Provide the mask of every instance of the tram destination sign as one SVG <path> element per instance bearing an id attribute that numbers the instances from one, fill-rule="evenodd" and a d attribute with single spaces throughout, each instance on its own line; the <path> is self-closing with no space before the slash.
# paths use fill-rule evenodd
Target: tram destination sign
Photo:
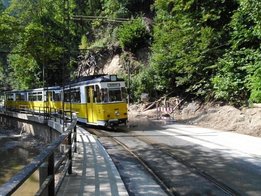
<path id="1" fill-rule="evenodd" d="M 120 87 L 120 83 L 109 83 L 107 84 L 108 88 L 113 88 Z"/>

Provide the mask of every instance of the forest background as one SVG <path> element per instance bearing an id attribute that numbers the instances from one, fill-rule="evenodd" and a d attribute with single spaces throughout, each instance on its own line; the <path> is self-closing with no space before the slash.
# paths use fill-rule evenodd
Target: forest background
<path id="1" fill-rule="evenodd" d="M 261 102 L 261 2 L 257 0 L 214 0 L 210 1 L 200 0 L 42 0 L 0 0 L 0 90 L 36 88 L 46 86 L 63 85 L 66 81 L 75 79 L 85 74 L 102 73 L 103 65 L 117 54 L 120 58 L 120 63 L 123 71 L 116 73 L 127 80 L 130 74 L 130 90 L 133 101 L 137 101 L 142 93 L 147 93 L 152 97 L 157 98 L 166 94 L 174 96 L 199 99 L 205 101 L 221 101 L 238 106 Z"/>

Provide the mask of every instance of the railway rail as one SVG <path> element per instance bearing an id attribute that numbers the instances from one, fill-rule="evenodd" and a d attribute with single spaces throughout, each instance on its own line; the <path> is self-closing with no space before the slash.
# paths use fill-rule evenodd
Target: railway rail
<path id="1" fill-rule="evenodd" d="M 157 144 L 153 146 L 155 146 L 155 149 L 157 149 L 173 158 L 173 159 L 187 167 L 190 171 L 202 177 L 216 185 L 216 186 L 222 190 L 223 190 L 226 195 L 239 195 L 239 193 L 220 181 L 209 175 L 203 170 L 200 169 L 196 167 L 187 161 L 175 155 L 173 151 L 169 146 L 162 144 Z M 143 141 L 144 141 L 149 144 L 153 145 L 153 141 L 152 143 L 149 139 L 142 138 L 138 138 Z"/>
<path id="2" fill-rule="evenodd" d="M 98 129 L 93 127 L 88 129 L 88 131 L 97 136 L 99 140 L 107 150 L 123 178 L 126 188 L 129 190 L 132 186 L 128 177 L 126 179 L 126 174 L 122 174 L 121 170 L 125 163 L 124 159 L 126 158 L 124 155 L 128 154 L 136 160 L 158 184 L 167 195 L 201 194 L 214 195 L 240 195 L 237 191 L 231 188 L 224 183 L 207 174 L 204 170 L 198 168 L 192 164 L 176 155 L 171 147 L 162 143 L 156 143 L 143 135 L 136 135 L 117 129 L 112 130 L 104 129 Z M 120 148 L 122 149 L 121 155 L 115 155 Z M 136 195 L 133 189 L 129 191 L 130 195 Z M 139 183 L 132 183 L 137 185 Z"/>

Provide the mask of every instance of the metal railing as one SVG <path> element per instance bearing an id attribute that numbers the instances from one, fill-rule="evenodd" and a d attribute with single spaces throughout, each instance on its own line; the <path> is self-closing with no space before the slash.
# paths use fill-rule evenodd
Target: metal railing
<path id="1" fill-rule="evenodd" d="M 67 128 L 66 131 L 61 134 L 55 141 L 50 144 L 36 157 L 18 173 L 14 176 L 7 182 L 0 187 L 0 196 L 6 195 L 10 195 L 16 191 L 35 171 L 39 169 L 40 177 L 40 187 L 35 195 L 56 195 L 58 191 L 67 172 L 72 175 L 72 160 L 73 152 L 77 152 L 76 139 L 76 126 L 77 118 L 74 118 L 70 124 Z M 59 148 L 61 144 L 67 142 L 67 148 L 63 154 L 58 158 L 55 157 L 55 153 Z M 59 175 L 58 182 L 55 181 L 55 175 Z"/>

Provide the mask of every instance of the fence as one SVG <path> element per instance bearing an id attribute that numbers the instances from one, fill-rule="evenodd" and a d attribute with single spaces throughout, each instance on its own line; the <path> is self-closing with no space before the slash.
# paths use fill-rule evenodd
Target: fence
<path id="1" fill-rule="evenodd" d="M 33 159 L 31 163 L 27 165 L 18 173 L 14 176 L 7 182 L 0 187 L 0 195 L 10 195 L 16 191 L 37 169 L 39 169 L 40 179 L 40 187 L 38 191 L 35 195 L 56 195 L 67 172 L 72 175 L 72 160 L 73 152 L 77 152 L 76 139 L 76 126 L 77 118 L 74 118 L 71 123 L 63 133 L 53 142 L 46 147 L 38 156 Z M 58 158 L 55 157 L 55 153 L 60 146 L 60 145 L 65 142 L 68 144 L 65 152 Z M 57 183 L 54 176 L 59 174 L 59 177 Z M 58 169 L 59 173 L 57 174 Z"/>

